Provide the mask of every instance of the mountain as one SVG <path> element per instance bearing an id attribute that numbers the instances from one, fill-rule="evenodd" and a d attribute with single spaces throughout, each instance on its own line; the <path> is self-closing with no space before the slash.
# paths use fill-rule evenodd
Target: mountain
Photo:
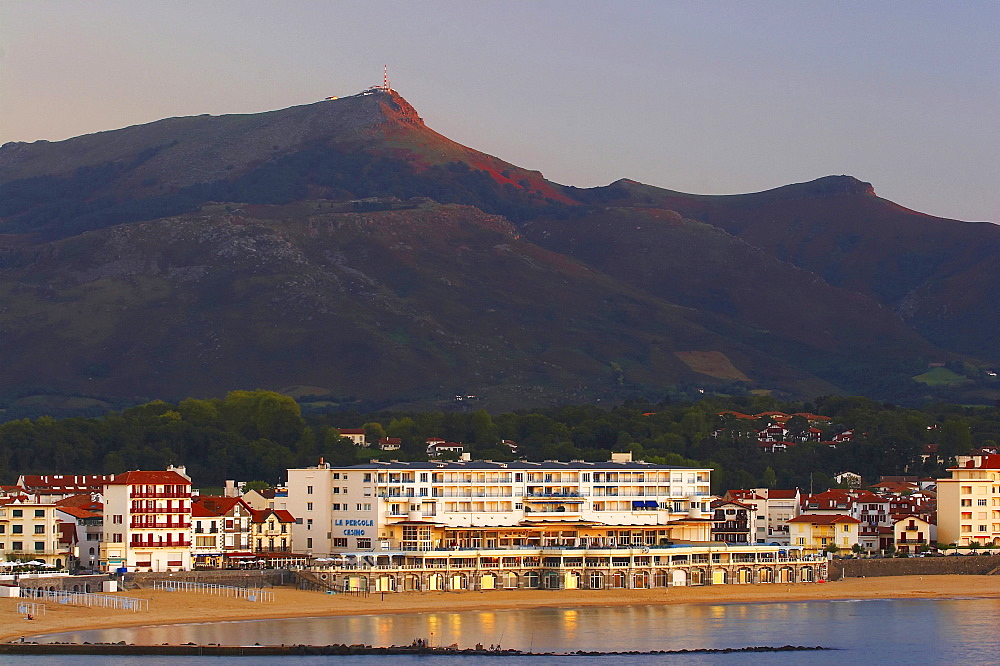
<path id="1" fill-rule="evenodd" d="M 485 398 L 484 407 L 501 408 L 659 393 L 682 386 L 734 390 L 769 389 L 798 397 L 846 391 L 912 399 L 936 391 L 911 380 L 937 361 L 971 375 L 961 388 L 974 399 L 990 399 L 992 389 L 974 376 L 976 368 L 1000 361 L 996 339 L 996 313 L 998 228 L 922 216 L 875 197 L 870 185 L 838 176 L 752 195 L 694 196 L 623 180 L 604 188 L 576 189 L 456 143 L 430 130 L 412 107 L 394 91 L 374 89 L 355 96 L 260 114 L 177 118 L 57 142 L 9 143 L 0 148 L 0 332 L 10 350 L 1 367 L 4 393 L 10 397 L 40 394 L 165 397 L 220 394 L 230 389 L 259 387 L 402 404 L 428 404 L 471 393 Z"/>

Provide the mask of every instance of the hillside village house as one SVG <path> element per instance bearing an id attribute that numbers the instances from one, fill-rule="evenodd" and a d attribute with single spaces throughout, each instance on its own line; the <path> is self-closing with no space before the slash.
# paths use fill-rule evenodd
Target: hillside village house
<path id="1" fill-rule="evenodd" d="M 962 466 L 950 468 L 951 478 L 937 479 L 938 542 L 953 543 L 965 548 L 973 543 L 980 545 L 1000 545 L 1000 455 L 993 454 L 977 457 L 968 461 Z"/>
<path id="2" fill-rule="evenodd" d="M 192 568 L 191 545 L 191 482 L 182 469 L 171 467 L 164 471 L 134 471 L 116 475 L 104 485 L 104 540 L 100 545 L 100 567 L 111 572 L 125 567 L 130 571 L 178 571 Z"/>
<path id="3" fill-rule="evenodd" d="M 362 447 L 368 447 L 369 445 L 366 439 L 366 431 L 363 429 L 337 429 L 343 439 L 344 438 L 349 439 L 354 445 Z"/>

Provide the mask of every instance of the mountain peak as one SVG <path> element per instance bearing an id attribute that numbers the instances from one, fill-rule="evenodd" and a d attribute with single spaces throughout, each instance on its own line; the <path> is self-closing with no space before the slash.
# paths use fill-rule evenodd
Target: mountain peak
<path id="1" fill-rule="evenodd" d="M 848 175 L 831 175 L 800 184 L 803 189 L 813 196 L 865 195 L 876 196 L 872 184 Z"/>

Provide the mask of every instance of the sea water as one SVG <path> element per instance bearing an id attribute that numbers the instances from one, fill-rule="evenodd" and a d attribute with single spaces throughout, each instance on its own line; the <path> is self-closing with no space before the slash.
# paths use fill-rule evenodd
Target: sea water
<path id="1" fill-rule="evenodd" d="M 759 646 L 805 645 L 835 648 L 828 652 L 805 652 L 587 657 L 492 657 L 403 656 L 337 657 L 337 663 L 376 664 L 390 659 L 397 664 L 563 663 L 772 664 L 951 663 L 974 664 L 1000 663 L 1000 599 L 909 600 L 876 600 L 542 608 L 519 610 L 439 612 L 198 623 L 71 632 L 49 635 L 39 642 L 124 642 L 139 644 L 219 643 L 224 645 L 363 644 L 377 646 L 406 645 L 419 636 L 435 646 L 456 644 L 464 649 L 479 643 L 536 652 L 601 651 L 642 651 Z M 144 665 L 238 662 L 244 664 L 277 661 L 294 665 L 328 663 L 331 657 L 210 658 L 200 657 L 5 657 L 15 663 L 140 663 Z"/>

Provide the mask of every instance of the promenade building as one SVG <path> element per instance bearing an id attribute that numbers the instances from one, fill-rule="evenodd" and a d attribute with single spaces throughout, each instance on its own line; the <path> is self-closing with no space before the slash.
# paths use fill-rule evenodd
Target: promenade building
<path id="1" fill-rule="evenodd" d="M 171 468 L 161 471 L 133 471 L 115 475 L 104 486 L 104 531 L 100 551 L 100 567 L 108 572 L 126 567 L 128 571 L 178 571 L 192 568 L 191 545 L 191 482 L 182 468 Z"/>
<path id="2" fill-rule="evenodd" d="M 497 462 L 485 461 L 379 462 L 346 467 L 319 466 L 288 470 L 288 508 L 298 521 L 293 530 L 293 549 L 316 557 L 315 574 L 338 590 L 449 590 L 511 588 L 586 589 L 667 587 L 674 585 L 803 581 L 825 576 L 824 561 L 800 558 L 801 550 L 764 546 L 734 546 L 712 541 L 710 469 L 659 466 L 618 456 L 612 462 Z"/>
<path id="3" fill-rule="evenodd" d="M 961 547 L 967 547 L 974 543 L 983 546 L 1000 545 L 1000 455 L 993 454 L 974 457 L 961 466 L 950 468 L 951 478 L 937 479 L 937 538 L 940 543 L 954 543 Z"/>

